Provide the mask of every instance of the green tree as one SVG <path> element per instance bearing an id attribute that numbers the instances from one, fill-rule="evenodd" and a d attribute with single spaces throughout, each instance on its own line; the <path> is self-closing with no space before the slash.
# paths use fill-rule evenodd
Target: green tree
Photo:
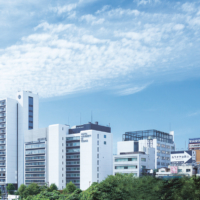
<path id="1" fill-rule="evenodd" d="M 39 188 L 38 184 L 34 183 L 32 183 L 26 187 L 24 193 L 23 192 L 24 196 L 25 197 L 26 197 L 30 195 L 36 195 L 40 193 L 40 186 Z"/>
<path id="2" fill-rule="evenodd" d="M 6 190 L 8 191 L 8 194 L 14 194 L 15 188 L 13 184 L 9 184 L 6 186 Z"/>
<path id="3" fill-rule="evenodd" d="M 52 183 L 48 189 L 48 192 L 53 192 L 55 189 L 57 192 L 58 188 L 56 185 L 56 184 L 53 183 L 53 185 Z"/>
<path id="4" fill-rule="evenodd" d="M 24 198 L 24 194 L 26 187 L 27 186 L 23 184 L 22 183 L 18 189 L 19 194 L 21 198 Z"/>
<path id="5" fill-rule="evenodd" d="M 2 195 L 1 188 L 0 190 L 0 197 Z"/>
<path id="6" fill-rule="evenodd" d="M 67 188 L 63 189 L 63 193 L 68 194 L 70 194 L 74 192 L 77 188 L 72 182 L 69 182 L 66 186 L 66 187 Z"/>

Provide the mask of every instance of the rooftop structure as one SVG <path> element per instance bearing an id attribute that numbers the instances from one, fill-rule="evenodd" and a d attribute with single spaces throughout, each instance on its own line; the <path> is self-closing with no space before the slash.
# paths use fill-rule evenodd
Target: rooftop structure
<path id="1" fill-rule="evenodd" d="M 147 130 L 135 131 L 125 132 L 122 137 L 123 137 L 122 140 L 125 141 L 133 141 L 146 140 L 146 139 L 148 140 L 157 139 L 157 141 L 159 141 L 167 143 L 173 143 L 173 135 L 153 129 L 151 130 Z"/>

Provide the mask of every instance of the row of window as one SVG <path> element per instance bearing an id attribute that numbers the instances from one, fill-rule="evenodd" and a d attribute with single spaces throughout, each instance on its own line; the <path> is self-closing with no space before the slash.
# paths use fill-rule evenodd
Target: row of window
<path id="1" fill-rule="evenodd" d="M 68 167 L 67 166 L 66 171 L 80 171 L 80 167 Z"/>
<path id="2" fill-rule="evenodd" d="M 170 160 L 170 157 L 166 157 L 162 156 L 163 157 L 157 156 L 157 159 L 160 160 L 160 159 L 165 160 Z"/>
<path id="3" fill-rule="evenodd" d="M 29 131 L 31 129 L 33 129 L 33 97 L 29 97 L 29 113 L 28 118 L 29 116 L 28 123 L 28 127 Z"/>
<path id="4" fill-rule="evenodd" d="M 66 139 L 67 141 L 80 140 L 80 136 L 77 136 L 73 137 L 67 137 Z"/>
<path id="5" fill-rule="evenodd" d="M 67 153 L 71 153 L 80 152 L 80 148 L 75 148 L 73 149 L 67 149 L 66 151 Z"/>
<path id="6" fill-rule="evenodd" d="M 25 171 L 29 172 L 30 171 L 34 171 L 32 172 L 37 171 L 45 171 L 45 168 L 26 168 Z"/>
<path id="7" fill-rule="evenodd" d="M 0 171 L 5 171 L 5 168 L 0 168 Z"/>
<path id="8" fill-rule="evenodd" d="M 80 146 L 80 142 L 76 142 L 74 143 L 67 143 L 66 146 L 69 147 L 76 146 Z"/>
<path id="9" fill-rule="evenodd" d="M 25 180 L 26 183 L 45 183 L 45 180 Z"/>
<path id="10" fill-rule="evenodd" d="M 75 184 L 79 184 L 80 182 L 80 180 L 78 179 L 70 179 L 72 180 L 68 179 L 67 180 L 66 182 L 68 183 L 71 182 Z"/>
<path id="11" fill-rule="evenodd" d="M 157 162 L 157 165 L 161 165 L 160 164 L 163 166 L 167 166 L 171 164 L 169 163 L 165 163 L 163 162 L 159 163 L 161 162 Z"/>
<path id="12" fill-rule="evenodd" d="M 130 166 L 115 166 L 115 169 L 121 170 L 124 169 L 137 169 L 137 165 L 132 165 Z"/>
<path id="13" fill-rule="evenodd" d="M 45 162 L 29 162 L 25 163 L 26 166 L 33 165 L 45 165 Z"/>
<path id="14" fill-rule="evenodd" d="M 43 149 L 41 150 L 26 150 L 26 155 L 37 154 L 44 154 L 45 152 L 45 150 Z"/>
<path id="15" fill-rule="evenodd" d="M 80 155 L 67 155 L 66 158 L 69 159 L 80 159 Z"/>
<path id="16" fill-rule="evenodd" d="M 80 177 L 80 173 L 68 173 L 67 172 L 66 177 Z"/>
<path id="17" fill-rule="evenodd" d="M 45 174 L 26 174 L 25 177 L 45 177 Z"/>
<path id="18" fill-rule="evenodd" d="M 45 156 L 29 156 L 31 157 L 27 157 L 24 159 L 29 160 L 40 160 L 45 159 Z"/>
<path id="19" fill-rule="evenodd" d="M 171 154 L 170 153 L 169 151 L 160 150 L 162 151 L 158 150 L 157 149 L 157 153 L 167 154 Z"/>
<path id="20" fill-rule="evenodd" d="M 67 164 L 65 165 L 80 165 L 80 161 L 69 161 L 65 163 Z"/>
<path id="21" fill-rule="evenodd" d="M 133 158 L 117 158 L 116 157 L 115 162 L 122 162 L 133 161 L 137 161 L 137 157 Z"/>
<path id="22" fill-rule="evenodd" d="M 99 134 L 97 134 L 97 139 L 99 139 Z M 104 135 L 104 138 L 106 138 L 106 135 Z"/>
<path id="23" fill-rule="evenodd" d="M 0 173 L 0 176 L 5 176 L 5 173 Z"/>
<path id="24" fill-rule="evenodd" d="M 45 147 L 45 143 L 39 143 L 41 144 L 36 144 L 26 145 L 26 149 L 37 148 L 41 148 Z"/>

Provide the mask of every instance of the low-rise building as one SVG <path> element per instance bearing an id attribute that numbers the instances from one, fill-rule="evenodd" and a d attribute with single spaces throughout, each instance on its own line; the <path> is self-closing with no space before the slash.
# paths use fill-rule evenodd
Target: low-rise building
<path id="1" fill-rule="evenodd" d="M 140 152 L 138 151 L 134 151 L 134 141 L 125 141 L 121 142 L 118 142 L 118 154 L 113 156 L 113 175 L 115 175 L 118 173 L 127 174 L 131 173 L 135 176 L 138 177 L 142 175 L 146 169 L 155 169 L 155 149 L 153 148 L 146 148 L 145 151 Z"/>

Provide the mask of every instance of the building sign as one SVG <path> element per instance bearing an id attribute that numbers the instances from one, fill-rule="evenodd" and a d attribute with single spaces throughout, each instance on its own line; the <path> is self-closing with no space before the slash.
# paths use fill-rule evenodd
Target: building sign
<path id="1" fill-rule="evenodd" d="M 195 163 L 196 161 L 196 151 L 194 151 L 190 150 L 192 151 L 177 151 L 171 152 L 171 163 L 174 164 L 191 163 Z"/>
<path id="2" fill-rule="evenodd" d="M 171 166 L 170 169 L 171 174 L 177 174 L 178 173 L 177 166 Z"/>
<path id="3" fill-rule="evenodd" d="M 200 148 L 200 143 L 195 143 L 197 144 L 189 144 L 189 148 Z"/>
<path id="4" fill-rule="evenodd" d="M 88 142 L 88 140 L 83 140 L 86 139 L 89 137 L 91 137 L 91 135 L 89 135 L 86 133 L 81 133 L 81 142 Z"/>
<path id="5" fill-rule="evenodd" d="M 193 139 L 189 139 L 189 143 L 200 143 L 200 138 L 191 138 Z"/>

